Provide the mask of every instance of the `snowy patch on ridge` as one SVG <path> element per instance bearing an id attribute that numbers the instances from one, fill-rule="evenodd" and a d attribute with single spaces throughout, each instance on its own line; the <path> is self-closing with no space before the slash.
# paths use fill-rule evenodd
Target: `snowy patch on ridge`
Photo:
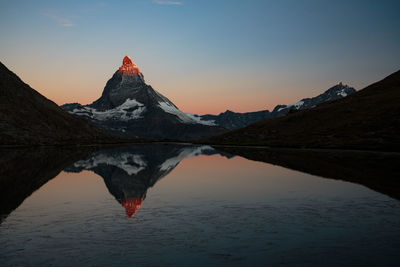
<path id="1" fill-rule="evenodd" d="M 298 110 L 304 103 L 304 101 L 300 101 L 296 103 L 291 105 L 287 105 L 286 107 L 281 107 L 283 108 L 278 109 L 278 112 L 284 109 L 290 108 L 293 107 Z"/>
<path id="2" fill-rule="evenodd" d="M 304 101 L 300 101 L 292 105 L 290 105 L 290 107 L 294 106 L 297 110 L 298 109 L 304 104 Z"/>
<path id="3" fill-rule="evenodd" d="M 196 122 L 204 125 L 213 126 L 218 125 L 215 122 L 215 120 L 202 120 L 202 119 L 201 115 L 190 113 L 184 113 L 192 119 L 196 121 Z"/>
<path id="4" fill-rule="evenodd" d="M 69 113 L 82 116 L 87 116 L 93 119 L 98 120 L 106 120 L 113 119 L 127 121 L 129 120 L 142 118 L 142 114 L 146 109 L 144 105 L 134 99 L 127 99 L 124 103 L 119 106 L 109 110 L 101 111 L 96 110 L 96 109 L 85 106 L 81 108 L 77 108 Z M 131 111 L 128 109 L 135 109 Z"/>
<path id="5" fill-rule="evenodd" d="M 345 89 L 340 90 L 342 91 L 337 92 L 337 95 L 339 95 L 343 97 L 346 97 L 348 95 L 345 91 Z"/>
<path id="6" fill-rule="evenodd" d="M 196 123 L 196 121 L 178 109 L 173 105 L 169 103 L 165 102 L 158 102 L 158 106 L 166 112 L 172 114 L 176 116 L 184 123 L 188 123 L 192 124 Z"/>
<path id="7" fill-rule="evenodd" d="M 129 175 L 135 175 L 146 168 L 147 166 L 146 162 L 143 160 L 141 155 L 126 153 L 119 154 L 117 157 L 109 157 L 105 154 L 100 153 L 94 156 L 87 160 L 81 160 L 74 163 L 74 167 L 82 167 L 85 169 L 89 170 L 94 168 L 101 164 L 111 165 L 119 168 L 125 171 Z"/>

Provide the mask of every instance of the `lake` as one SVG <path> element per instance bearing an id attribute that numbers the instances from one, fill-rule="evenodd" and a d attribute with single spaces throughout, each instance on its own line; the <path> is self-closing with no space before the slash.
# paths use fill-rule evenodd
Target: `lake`
<path id="1" fill-rule="evenodd" d="M 49 149 L 51 148 L 3 149 L 1 154 L 0 189 L 1 197 L 0 266 L 88 266 L 202 266 L 207 265 L 220 266 L 400 266 L 400 204 L 398 196 L 398 154 L 361 154 L 332 152 L 323 156 L 311 150 L 304 154 L 282 150 L 266 152 L 260 148 L 247 149 L 244 153 L 236 149 L 178 144 L 154 144 L 99 148 L 91 147 Z"/>

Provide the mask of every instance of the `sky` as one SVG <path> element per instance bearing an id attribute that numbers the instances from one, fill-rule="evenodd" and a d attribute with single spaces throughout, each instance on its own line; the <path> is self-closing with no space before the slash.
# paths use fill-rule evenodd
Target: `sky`
<path id="1" fill-rule="evenodd" d="M 0 61 L 36 90 L 59 105 L 74 102 L 88 104 L 99 98 L 107 81 L 120 66 L 125 55 L 129 55 L 140 68 L 147 83 L 167 97 L 185 112 L 204 114 L 217 114 L 228 109 L 238 112 L 272 109 L 278 104 L 292 104 L 303 98 L 316 96 L 339 82 L 344 82 L 358 90 L 400 69 L 400 1 L 286 0 L 182 0 L 166 1 L 158 0 L 40 1 L 0 0 Z"/>

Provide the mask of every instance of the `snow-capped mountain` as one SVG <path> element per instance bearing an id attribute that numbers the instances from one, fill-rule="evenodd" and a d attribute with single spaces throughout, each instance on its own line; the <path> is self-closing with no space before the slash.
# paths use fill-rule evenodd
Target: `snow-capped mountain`
<path id="1" fill-rule="evenodd" d="M 330 88 L 323 93 L 315 97 L 309 98 L 305 98 L 301 100 L 294 104 L 288 105 L 280 105 L 276 106 L 272 112 L 275 116 L 272 117 L 277 117 L 285 115 L 291 110 L 300 110 L 309 109 L 314 107 L 325 102 L 331 101 L 345 97 L 356 92 L 357 91 L 353 88 L 347 85 L 343 85 L 340 81 L 340 83 Z"/>
<path id="2" fill-rule="evenodd" d="M 292 112 L 285 116 L 256 123 L 242 129 L 230 132 L 204 141 L 204 143 L 227 145 L 235 144 L 279 147 L 333 149 L 345 149 L 387 151 L 400 151 L 400 108 L 400 70 L 389 76 L 362 89 L 347 97 L 322 104 L 310 109 Z M 347 91 L 338 91 L 342 97 Z M 257 154 L 258 159 L 263 157 Z M 305 105 L 306 101 L 299 107 Z"/>
<path id="3" fill-rule="evenodd" d="M 354 88 L 339 83 L 318 96 L 310 98 L 305 98 L 294 104 L 288 105 L 277 105 L 272 112 L 266 110 L 244 113 L 238 113 L 228 110 L 218 115 L 208 115 L 186 114 L 198 122 L 207 125 L 218 125 L 230 130 L 242 128 L 250 124 L 272 118 L 283 116 L 287 114 L 292 110 L 298 110 L 309 109 L 325 102 L 331 101 L 345 97 L 356 92 Z"/>
<path id="4" fill-rule="evenodd" d="M 150 138 L 196 138 L 209 136 L 221 133 L 226 130 L 220 126 L 201 124 L 195 118 L 181 111 L 167 98 L 145 83 L 144 77 L 141 71 L 129 56 L 125 56 L 122 66 L 118 69 L 107 83 L 100 98 L 89 105 L 84 106 L 77 103 L 63 105 L 62 108 L 72 114 L 79 117 L 85 118 L 108 133 L 117 136 L 131 138 L 135 137 Z"/>
<path id="5" fill-rule="evenodd" d="M 123 60 L 122 66 L 118 69 L 107 83 L 100 98 L 91 104 L 83 106 L 77 103 L 62 105 L 63 109 L 74 115 L 88 120 L 108 133 L 116 136 L 130 138 L 138 137 L 145 138 L 173 138 L 186 139 L 206 137 L 222 133 L 227 129 L 231 130 L 241 128 L 256 122 L 286 115 L 292 110 L 299 110 L 312 108 L 322 103 L 345 97 L 355 92 L 354 88 L 339 83 L 316 97 L 303 99 L 293 105 L 277 105 L 272 112 L 266 110 L 244 113 L 238 113 L 228 110 L 218 115 L 200 115 L 182 112 L 167 98 L 145 83 L 144 77 L 141 71 L 131 58 L 127 56 Z"/>

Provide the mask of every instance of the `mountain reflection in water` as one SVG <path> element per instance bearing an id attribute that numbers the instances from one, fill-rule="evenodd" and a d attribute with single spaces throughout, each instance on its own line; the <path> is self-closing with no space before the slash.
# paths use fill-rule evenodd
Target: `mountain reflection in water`
<path id="1" fill-rule="evenodd" d="M 97 148 L 82 147 L 78 149 L 68 148 L 47 148 L 11 149 L 3 150 L 0 159 L 1 168 L 0 175 L 0 189 L 1 197 L 0 214 L 4 217 L 21 204 L 24 199 L 63 170 L 76 173 L 86 170 L 92 171 L 102 177 L 108 190 L 125 209 L 127 216 L 133 217 L 140 208 L 146 196 L 147 190 L 172 171 L 183 159 L 203 155 L 210 155 L 219 154 L 227 157 L 236 154 L 252 160 L 262 161 L 328 178 L 347 180 L 365 185 L 375 190 L 399 199 L 400 191 L 397 180 L 400 175 L 398 165 L 400 158 L 398 154 L 366 153 L 362 152 L 289 150 L 281 149 L 276 150 L 232 147 L 222 147 L 217 150 L 210 146 L 204 146 L 169 144 L 155 144 L 151 145 L 137 145 L 114 148 L 106 148 L 93 152 Z"/>
<path id="2" fill-rule="evenodd" d="M 307 173 L 321 177 L 347 181 L 364 185 L 373 190 L 387 195 L 400 200 L 400 185 L 399 181 L 400 173 L 400 153 L 365 151 L 310 149 L 259 148 L 243 147 L 235 147 L 219 147 L 218 150 L 241 156 L 247 159 L 264 162 Z"/>
<path id="3" fill-rule="evenodd" d="M 132 217 L 138 212 L 146 197 L 147 190 L 168 174 L 184 159 L 202 155 L 213 155 L 217 154 L 230 158 L 234 155 L 239 155 L 248 159 L 270 163 L 319 176 L 359 183 L 377 191 L 398 199 L 400 198 L 400 188 L 397 179 L 400 175 L 400 156 L 395 153 L 372 153 L 344 151 L 322 151 L 279 149 L 268 149 L 236 147 L 220 147 L 216 149 L 210 146 L 171 144 L 154 144 L 150 145 L 135 145 L 119 147 L 98 148 L 94 147 L 65 148 L 47 148 L 3 149 L 0 155 L 0 218 L 4 218 L 30 195 L 62 171 L 79 173 L 84 170 L 92 171 L 102 177 L 108 190 L 125 209 L 127 216 Z"/>
<path id="4" fill-rule="evenodd" d="M 183 159 L 198 156 L 204 154 L 209 155 L 213 155 L 218 153 L 215 149 L 209 146 L 187 146 L 167 144 L 161 145 L 153 145 L 131 146 L 126 147 L 102 150 L 94 153 L 87 158 L 76 162 L 64 170 L 67 172 L 80 172 L 84 170 L 92 171 L 102 177 L 109 191 L 115 198 L 120 203 L 125 207 L 126 213 L 129 217 L 133 217 L 140 208 L 146 196 L 147 190 L 152 187 L 162 178 L 169 174 Z"/>
<path id="5" fill-rule="evenodd" d="M 13 148 L 0 150 L 0 222 L 11 212 L 15 209 L 28 197 L 35 191 L 59 174 L 64 168 L 83 157 L 87 157 L 95 148 L 83 147 L 79 149 L 73 148 L 32 147 L 28 148 Z"/>
<path id="6" fill-rule="evenodd" d="M 141 145 L 97 147 L 2 149 L 0 155 L 0 209 L 3 219 L 0 225 L 0 266 L 52 265 L 137 266 L 202 266 L 206 265 L 241 266 L 289 265 L 318 266 L 399 266 L 398 248 L 400 243 L 400 203 L 397 199 L 398 193 L 399 156 L 395 153 L 365 153 L 350 151 L 324 151 L 217 147 L 176 144 Z M 232 158 L 231 154 L 243 156 Z"/>

